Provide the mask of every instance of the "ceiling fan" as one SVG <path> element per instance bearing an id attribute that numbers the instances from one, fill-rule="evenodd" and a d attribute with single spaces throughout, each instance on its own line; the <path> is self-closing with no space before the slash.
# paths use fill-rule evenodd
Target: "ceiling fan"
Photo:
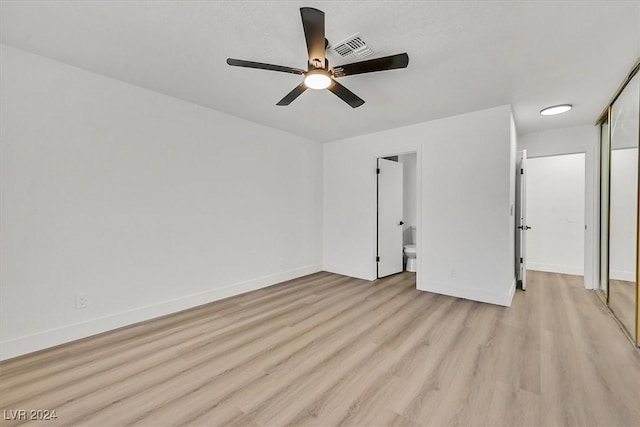
<path id="1" fill-rule="evenodd" d="M 276 104 L 280 106 L 288 105 L 309 88 L 314 89 L 327 89 L 354 108 L 361 106 L 365 102 L 335 79 L 351 75 L 382 71 L 407 67 L 409 59 L 407 53 L 398 54 L 390 56 L 337 66 L 330 69 L 325 54 L 328 43 L 325 36 L 324 12 L 314 8 L 304 7 L 300 9 L 308 53 L 308 70 L 304 70 L 290 67 L 236 59 L 228 58 L 227 64 L 234 66 L 267 70 L 303 75 L 305 80 L 295 88 Z"/>

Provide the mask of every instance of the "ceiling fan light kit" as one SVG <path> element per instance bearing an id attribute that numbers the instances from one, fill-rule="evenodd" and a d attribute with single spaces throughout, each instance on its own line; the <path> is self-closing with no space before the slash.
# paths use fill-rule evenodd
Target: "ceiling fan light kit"
<path id="1" fill-rule="evenodd" d="M 313 89 L 325 89 L 329 87 L 331 83 L 331 74 L 323 69 L 316 69 L 306 72 L 304 82 L 307 87 Z"/>
<path id="2" fill-rule="evenodd" d="M 306 71 L 301 69 L 284 66 L 227 58 L 227 65 L 259 69 L 303 75 L 305 80 L 297 86 L 275 105 L 281 106 L 289 105 L 308 88 L 315 89 L 327 89 L 355 109 L 365 102 L 335 79 L 350 75 L 368 73 L 403 68 L 408 66 L 409 59 L 406 53 L 342 65 L 330 69 L 325 54 L 328 43 L 325 36 L 324 12 L 313 8 L 304 7 L 300 10 L 308 54 L 308 66 Z"/>

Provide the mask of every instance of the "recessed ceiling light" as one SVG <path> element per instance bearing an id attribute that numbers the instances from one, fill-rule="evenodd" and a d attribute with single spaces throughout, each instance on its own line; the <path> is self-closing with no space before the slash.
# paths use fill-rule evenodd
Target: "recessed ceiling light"
<path id="1" fill-rule="evenodd" d="M 570 104 L 560 104 L 562 105 L 557 105 L 548 107 L 541 110 L 540 114 L 544 116 L 561 114 L 567 112 L 572 109 L 572 105 Z"/>
<path id="2" fill-rule="evenodd" d="M 325 89 L 330 86 L 331 82 L 331 78 L 329 73 L 323 69 L 315 69 L 307 72 L 304 82 L 306 86 L 312 89 Z"/>

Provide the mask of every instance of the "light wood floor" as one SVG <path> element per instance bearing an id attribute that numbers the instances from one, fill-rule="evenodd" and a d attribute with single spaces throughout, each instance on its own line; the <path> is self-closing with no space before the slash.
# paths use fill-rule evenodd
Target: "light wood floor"
<path id="1" fill-rule="evenodd" d="M 636 286 L 635 282 L 609 279 L 609 305 L 612 311 L 613 311 L 632 337 L 635 337 L 636 309 Z"/>
<path id="2" fill-rule="evenodd" d="M 57 423 L 32 423 L 36 425 L 139 426 L 187 425 L 262 426 L 299 425 L 384 425 L 593 426 L 638 426 L 640 422 L 640 357 L 594 293 L 583 289 L 581 277 L 530 271 L 527 292 L 517 291 L 511 309 L 417 291 L 413 274 L 405 273 L 373 283 L 326 273 L 320 273 L 173 315 L 1 363 L 0 368 L 0 409 L 56 409 Z M 19 423 L 5 420 L 6 426 Z"/>

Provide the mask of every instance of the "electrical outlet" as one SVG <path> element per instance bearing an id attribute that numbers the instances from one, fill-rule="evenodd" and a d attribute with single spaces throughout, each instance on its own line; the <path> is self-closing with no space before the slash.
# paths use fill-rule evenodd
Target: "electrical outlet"
<path id="1" fill-rule="evenodd" d="M 76 309 L 82 309 L 87 307 L 88 305 L 88 294 L 86 293 L 78 293 L 76 296 Z"/>

